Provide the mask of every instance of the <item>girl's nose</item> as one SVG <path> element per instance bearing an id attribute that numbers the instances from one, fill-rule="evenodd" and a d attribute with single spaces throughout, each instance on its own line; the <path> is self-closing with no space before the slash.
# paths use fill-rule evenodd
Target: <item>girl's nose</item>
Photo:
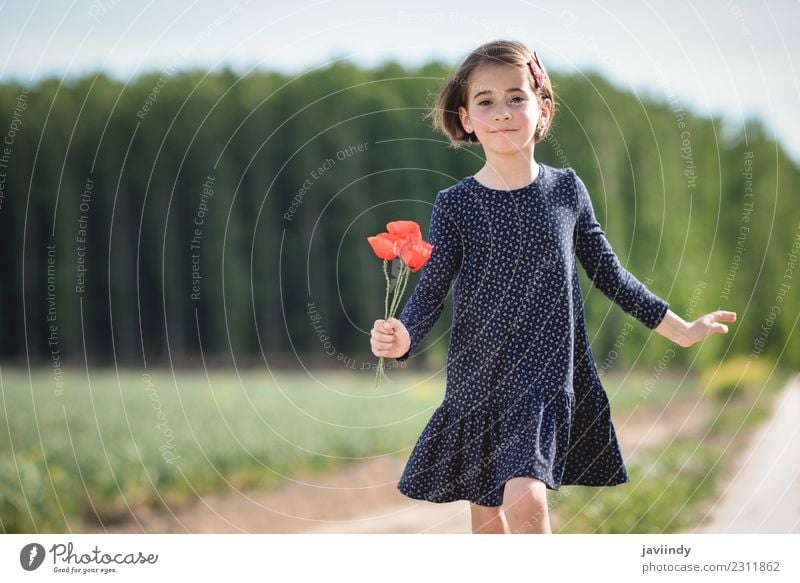
<path id="1" fill-rule="evenodd" d="M 510 113 L 506 110 L 502 110 L 504 111 L 498 111 L 496 112 L 494 117 L 496 120 L 500 120 L 507 119 L 510 117 Z"/>

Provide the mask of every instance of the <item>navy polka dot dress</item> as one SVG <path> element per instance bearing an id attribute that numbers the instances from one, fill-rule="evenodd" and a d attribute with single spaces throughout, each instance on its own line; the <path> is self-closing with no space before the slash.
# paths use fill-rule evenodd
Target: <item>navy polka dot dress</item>
<path id="1" fill-rule="evenodd" d="M 588 340 L 576 256 L 596 287 L 650 329 L 657 328 L 670 306 L 622 267 L 597 221 L 587 189 L 572 168 L 559 169 L 540 163 L 537 178 L 526 187 L 512 190 L 489 189 L 470 176 L 435 195 L 428 240 L 435 248 L 420 272 L 420 280 L 398 317 L 410 332 L 411 348 L 399 361 L 413 356 L 441 313 L 452 283 L 453 291 L 453 316 L 447 360 L 445 397 L 418 439 L 397 488 L 408 497 L 440 503 L 465 500 L 484 506 L 501 506 L 506 480 L 521 476 L 536 477 L 554 491 L 565 485 L 609 486 L 630 482 L 611 419 L 609 403 L 598 374 Z"/>

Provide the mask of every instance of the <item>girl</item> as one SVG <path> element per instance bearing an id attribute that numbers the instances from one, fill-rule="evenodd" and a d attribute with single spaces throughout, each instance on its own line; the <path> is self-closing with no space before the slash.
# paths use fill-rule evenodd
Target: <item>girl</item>
<path id="1" fill-rule="evenodd" d="M 572 168 L 554 168 L 534 160 L 534 145 L 547 137 L 556 108 L 552 84 L 537 55 L 517 41 L 497 41 L 483 45 L 471 53 L 444 86 L 431 113 L 436 128 L 444 132 L 455 147 L 463 143 L 480 143 L 486 162 L 477 173 L 436 194 L 428 238 L 434 249 L 399 317 L 376 321 L 370 335 L 373 354 L 403 361 L 415 352 L 438 318 L 453 280 L 453 318 L 448 352 L 445 396 L 420 436 L 397 487 L 407 497 L 439 503 L 470 500 L 473 533 L 551 533 L 545 489 L 558 490 L 563 485 L 611 486 L 630 482 L 610 416 L 609 403 L 595 365 L 586 330 L 576 256 L 594 284 L 626 312 L 680 346 L 687 347 L 715 333 L 729 332 L 721 321 L 735 322 L 735 312 L 716 311 L 688 324 L 620 264 L 596 219 L 587 188 Z"/>

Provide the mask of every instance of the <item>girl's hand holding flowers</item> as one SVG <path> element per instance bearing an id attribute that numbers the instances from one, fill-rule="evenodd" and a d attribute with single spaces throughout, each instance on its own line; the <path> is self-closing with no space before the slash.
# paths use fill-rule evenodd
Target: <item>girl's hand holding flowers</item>
<path id="1" fill-rule="evenodd" d="M 371 346 L 373 354 L 378 357 L 395 358 L 402 356 L 410 349 L 410 335 L 402 322 L 393 317 L 386 320 L 379 319 L 375 321 L 374 326 L 371 332 Z"/>
<path id="2" fill-rule="evenodd" d="M 384 357 L 396 358 L 405 354 L 410 346 L 410 335 L 402 322 L 394 317 L 399 305 L 408 280 L 409 273 L 418 271 L 430 257 L 433 247 L 422 239 L 419 225 L 413 221 L 402 220 L 388 223 L 386 232 L 367 238 L 376 256 L 383 260 L 383 267 L 386 280 L 386 288 L 384 318 L 376 321 L 371 333 L 371 346 L 374 355 L 380 356 L 376 376 L 376 386 L 384 375 Z M 391 286 L 388 264 L 399 256 L 403 260 L 396 280 L 391 302 L 389 300 Z"/>

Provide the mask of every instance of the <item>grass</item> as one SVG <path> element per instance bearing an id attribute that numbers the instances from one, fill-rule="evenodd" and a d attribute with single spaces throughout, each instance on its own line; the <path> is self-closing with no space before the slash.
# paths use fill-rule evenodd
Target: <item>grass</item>
<path id="1" fill-rule="evenodd" d="M 375 390 L 373 374 L 317 372 L 273 375 L 263 371 L 180 372 L 154 371 L 148 379 L 139 372 L 104 370 L 87 374 L 78 370 L 65 371 L 63 390 L 60 394 L 48 369 L 34 371 L 1 369 L 0 376 L 0 529 L 4 532 L 78 532 L 130 516 L 128 508 L 137 505 L 176 504 L 221 487 L 269 489 L 301 471 L 327 472 L 356 459 L 391 454 L 405 459 L 444 393 L 444 375 L 395 370 L 389 372 L 391 381 Z M 713 423 L 709 441 L 699 444 L 679 440 L 630 469 L 636 483 L 607 489 L 572 487 L 563 489 L 554 509 L 566 519 L 565 532 L 658 532 L 676 529 L 693 515 L 674 511 L 711 497 L 718 470 L 725 466 L 719 439 L 738 432 L 742 419 L 750 426 L 764 415 L 767 398 L 759 399 L 755 410 L 749 411 L 753 393 L 728 389 L 717 392 L 722 414 Z M 658 407 L 674 393 L 702 392 L 711 385 L 689 382 L 676 391 L 665 380 L 662 393 L 649 395 L 643 404 L 639 394 L 643 377 L 632 375 L 624 382 L 606 375 L 603 379 L 615 412 L 637 404 Z M 771 377 L 770 390 L 784 385 L 786 375 Z"/>

